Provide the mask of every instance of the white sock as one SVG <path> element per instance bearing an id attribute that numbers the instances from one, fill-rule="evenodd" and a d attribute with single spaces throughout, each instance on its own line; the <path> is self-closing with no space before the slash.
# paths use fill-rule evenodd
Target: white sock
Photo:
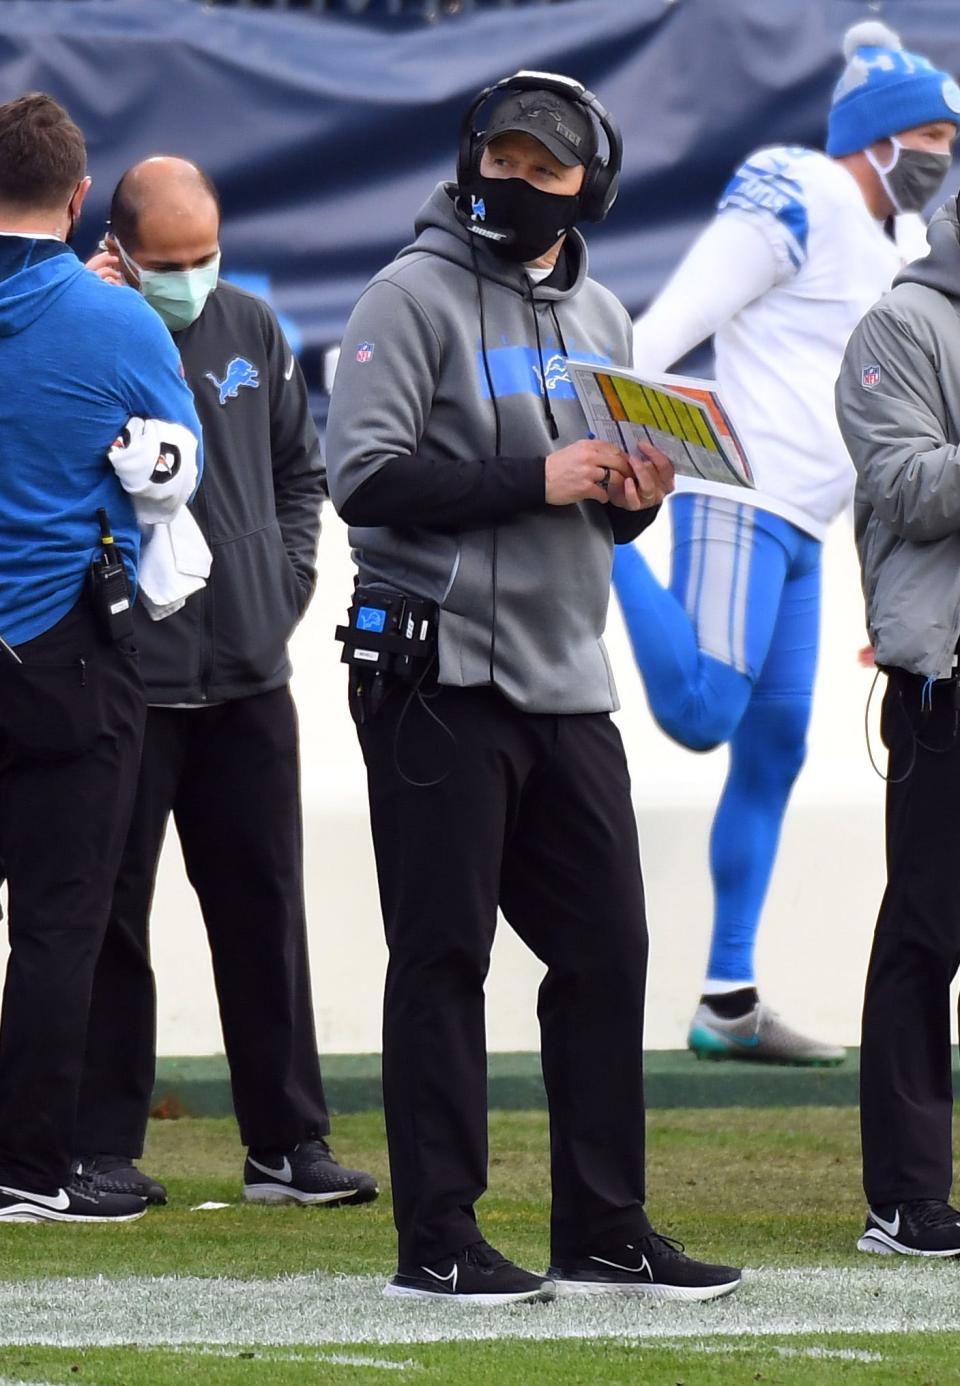
<path id="1" fill-rule="evenodd" d="M 707 996 L 728 994 L 735 991 L 750 988 L 756 988 L 756 980 L 750 980 L 731 981 L 723 980 L 707 979 L 703 985 L 701 994 Z"/>

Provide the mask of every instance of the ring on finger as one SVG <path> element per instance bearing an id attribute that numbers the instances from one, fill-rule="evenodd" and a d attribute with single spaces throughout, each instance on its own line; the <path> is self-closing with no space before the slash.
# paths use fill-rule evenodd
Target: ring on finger
<path id="1" fill-rule="evenodd" d="M 601 479 L 596 483 L 600 488 L 606 490 L 609 488 L 611 473 L 611 469 L 605 465 L 602 469 L 603 475 Z"/>

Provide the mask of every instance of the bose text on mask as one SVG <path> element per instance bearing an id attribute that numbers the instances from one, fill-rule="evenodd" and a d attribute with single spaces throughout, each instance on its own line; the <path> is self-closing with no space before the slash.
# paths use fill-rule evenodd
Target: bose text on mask
<path id="1" fill-rule="evenodd" d="M 138 277 L 142 295 L 171 331 L 180 331 L 191 325 L 200 315 L 209 295 L 217 286 L 221 257 L 219 250 L 207 264 L 186 271 L 154 271 L 143 268 L 126 253 L 118 240 L 114 237 L 118 252 L 127 268 Z"/>
<path id="2" fill-rule="evenodd" d="M 464 193 L 469 213 L 467 228 L 471 233 L 489 241 L 494 252 L 506 260 L 523 263 L 537 259 L 573 227 L 580 211 L 579 195 L 569 196 L 545 192 L 518 178 L 492 178 L 476 173 Z"/>

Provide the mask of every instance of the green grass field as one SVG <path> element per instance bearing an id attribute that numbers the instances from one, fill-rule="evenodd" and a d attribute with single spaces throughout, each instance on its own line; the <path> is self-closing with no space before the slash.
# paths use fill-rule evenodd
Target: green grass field
<path id="1" fill-rule="evenodd" d="M 375 1205 L 352 1209 L 249 1208 L 239 1202 L 242 1150 L 231 1120 L 153 1122 L 145 1166 L 167 1182 L 172 1202 L 134 1224 L 118 1227 L 8 1225 L 0 1228 L 0 1384 L 81 1382 L 91 1386 L 164 1386 L 167 1382 L 238 1386 L 256 1383 L 381 1382 L 395 1375 L 425 1383 L 642 1383 L 646 1386 L 716 1386 L 737 1383 L 960 1383 L 960 1265 L 863 1256 L 853 1249 L 862 1221 L 855 1111 L 845 1108 L 653 1112 L 650 1119 L 649 1208 L 655 1223 L 699 1255 L 745 1264 L 751 1271 L 739 1294 L 713 1304 L 652 1306 L 625 1299 L 488 1309 L 382 1301 L 378 1289 L 392 1267 L 393 1247 L 382 1120 L 378 1113 L 339 1118 L 333 1136 L 341 1159 L 378 1172 L 385 1193 Z M 483 1231 L 504 1252 L 535 1270 L 547 1264 L 547 1123 L 543 1113 L 496 1113 L 492 1116 L 490 1191 L 480 1208 Z M 222 1210 L 190 1211 L 205 1200 L 231 1204 Z"/>

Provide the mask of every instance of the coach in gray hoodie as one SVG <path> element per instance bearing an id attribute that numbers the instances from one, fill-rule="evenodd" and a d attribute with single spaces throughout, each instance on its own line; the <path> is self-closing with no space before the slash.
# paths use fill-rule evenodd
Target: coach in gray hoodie
<path id="1" fill-rule="evenodd" d="M 960 632 L 960 228 L 955 200 L 938 211 L 929 228 L 930 253 L 901 272 L 892 290 L 871 309 L 850 338 L 837 386 L 837 418 L 857 470 L 856 529 L 870 634 L 879 667 L 889 675 L 881 729 L 890 754 L 886 812 L 888 881 L 877 923 L 866 987 L 861 1056 L 861 1117 L 865 1190 L 870 1209 L 859 1249 L 939 1257 L 960 1255 L 960 1211 L 948 1204 L 953 1176 L 950 984 L 960 963 L 960 695 L 956 654 Z"/>
<path id="2" fill-rule="evenodd" d="M 573 224 L 603 218 L 615 198 L 621 145 L 611 117 L 578 83 L 542 74 L 518 74 L 479 96 L 465 116 L 456 183 L 438 186 L 419 215 L 416 240 L 367 286 L 347 327 L 331 403 L 327 443 L 330 495 L 349 524 L 365 605 L 356 623 L 367 629 L 390 592 L 432 603 L 436 645 L 410 683 L 398 672 L 351 670 L 351 703 L 368 771 L 374 844 L 390 960 L 384 1001 L 384 1094 L 400 1262 L 388 1294 L 497 1302 L 553 1297 L 555 1280 L 574 1290 L 618 1289 L 657 1297 L 711 1298 L 737 1287 L 739 1272 L 692 1261 L 653 1231 L 644 1211 L 642 1032 L 647 941 L 642 886 L 626 759 L 609 714 L 618 704 L 603 644 L 613 543 L 636 537 L 673 483 L 668 462 L 658 454 L 631 459 L 609 444 L 589 439 L 566 369 L 567 356 L 627 363 L 631 321 L 615 297 L 587 277 L 586 246 Z M 513 1266 L 482 1239 L 473 1209 L 486 1184 L 486 1087 L 483 990 L 499 908 L 548 969 L 540 994 L 543 1065 L 551 1112 L 552 1266 L 546 1279 Z"/>

